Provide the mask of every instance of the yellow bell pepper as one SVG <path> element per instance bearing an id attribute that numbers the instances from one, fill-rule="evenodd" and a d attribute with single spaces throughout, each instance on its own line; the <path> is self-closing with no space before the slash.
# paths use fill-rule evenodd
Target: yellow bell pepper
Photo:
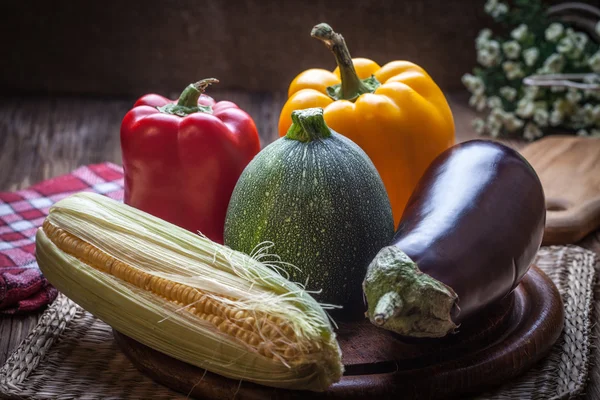
<path id="1" fill-rule="evenodd" d="M 381 67 L 372 60 L 361 58 L 352 59 L 342 35 L 335 33 L 328 24 L 320 24 L 313 28 L 312 36 L 324 42 L 334 55 L 338 66 L 333 73 L 323 69 L 309 69 L 299 74 L 290 84 L 287 101 L 282 110 L 279 121 L 279 135 L 284 136 L 291 125 L 291 115 L 294 110 L 322 106 L 327 125 L 354 141 L 368 154 L 376 167 L 385 185 L 391 202 L 396 227 L 400 219 L 405 206 L 420 177 L 436 156 L 454 144 L 454 123 L 451 111 L 442 92 L 429 75 L 420 67 L 408 61 L 392 61 Z"/>

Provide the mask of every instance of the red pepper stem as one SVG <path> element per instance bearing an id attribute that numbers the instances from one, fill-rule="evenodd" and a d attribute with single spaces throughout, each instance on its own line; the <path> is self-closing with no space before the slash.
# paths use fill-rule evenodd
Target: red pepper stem
<path id="1" fill-rule="evenodd" d="M 218 80 L 214 78 L 206 78 L 190 85 L 186 87 L 180 96 L 177 105 L 190 108 L 198 106 L 198 100 L 200 96 L 206 89 L 210 85 L 214 83 L 218 83 Z"/>
<path id="2" fill-rule="evenodd" d="M 369 93 L 373 92 L 373 88 L 368 87 L 363 80 L 359 78 L 353 64 L 349 50 L 342 35 L 333 31 L 333 29 L 327 23 L 320 23 L 313 28 L 311 32 L 311 36 L 323 42 L 329 50 L 333 52 L 335 59 L 340 71 L 341 83 L 341 89 L 338 95 L 340 99 L 353 100 L 364 93 Z"/>

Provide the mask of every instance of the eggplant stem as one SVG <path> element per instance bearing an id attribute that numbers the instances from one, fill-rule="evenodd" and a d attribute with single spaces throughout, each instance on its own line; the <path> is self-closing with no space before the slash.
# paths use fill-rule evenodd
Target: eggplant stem
<path id="1" fill-rule="evenodd" d="M 371 322 L 375 325 L 395 332 L 401 335 L 419 337 L 440 337 L 455 331 L 457 327 L 453 319 L 459 311 L 457 305 L 458 297 L 452 288 L 420 271 L 416 263 L 401 250 L 394 246 L 389 246 L 382 249 L 374 259 L 368 269 L 363 286 L 369 307 L 368 312 Z"/>

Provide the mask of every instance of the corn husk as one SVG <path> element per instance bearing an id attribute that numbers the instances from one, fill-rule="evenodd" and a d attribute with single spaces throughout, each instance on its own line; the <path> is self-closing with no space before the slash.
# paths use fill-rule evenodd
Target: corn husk
<path id="1" fill-rule="evenodd" d="M 47 221 L 119 260 L 143 271 L 208 292 L 220 300 L 246 311 L 271 315 L 290 322 L 299 342 L 290 344 L 301 349 L 307 344 L 320 350 L 312 353 L 300 352 L 296 358 L 286 360 L 266 357 L 251 349 L 242 341 L 222 333 L 209 323 L 188 312 L 185 308 L 101 271 L 64 252 L 40 229 L 37 234 L 36 256 L 41 270 L 49 281 L 70 298 L 120 332 L 150 347 L 177 359 L 229 378 L 245 380 L 274 387 L 322 391 L 341 378 L 343 371 L 340 349 L 326 312 L 302 287 L 289 281 L 274 269 L 249 256 L 217 244 L 202 236 L 189 232 L 143 212 L 100 195 L 82 192 L 59 201 L 51 208 Z"/>

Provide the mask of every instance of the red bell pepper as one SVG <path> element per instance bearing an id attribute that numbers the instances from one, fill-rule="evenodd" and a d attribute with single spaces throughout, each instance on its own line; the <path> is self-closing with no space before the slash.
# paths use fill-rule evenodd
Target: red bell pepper
<path id="1" fill-rule="evenodd" d="M 121 127 L 121 140 L 122 156 L 125 178 L 125 203 L 194 232 L 200 232 L 215 242 L 223 243 L 223 234 L 226 212 L 232 191 L 243 169 L 260 150 L 259 138 L 255 124 L 248 114 L 229 101 L 216 102 L 210 97 L 203 94 L 204 89 L 217 79 L 205 79 L 187 87 L 176 102 L 152 93 L 141 97 L 123 119 Z"/>

